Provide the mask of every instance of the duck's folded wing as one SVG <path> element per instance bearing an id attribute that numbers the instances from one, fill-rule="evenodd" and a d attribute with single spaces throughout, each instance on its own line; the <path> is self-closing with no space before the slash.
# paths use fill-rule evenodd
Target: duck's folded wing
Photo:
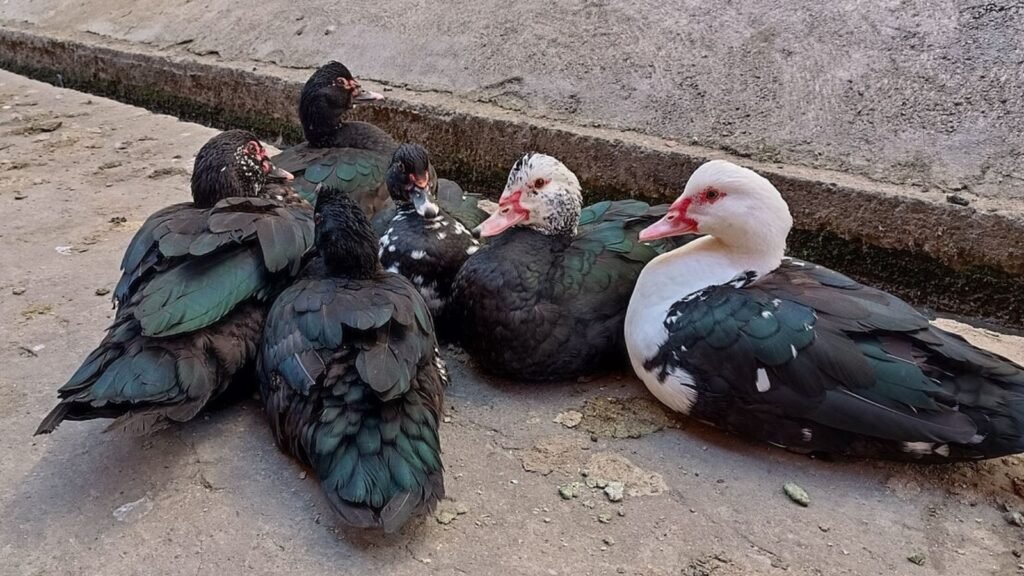
<path id="1" fill-rule="evenodd" d="M 675 367 L 694 374 L 703 394 L 733 397 L 749 409 L 775 411 L 788 418 L 804 419 L 850 432 L 890 440 L 970 443 L 977 440 L 978 425 L 959 408 L 953 384 L 942 380 L 933 361 L 937 348 L 921 342 L 936 332 L 924 317 L 895 297 L 862 285 L 829 270 L 794 260 L 760 281 L 739 278 L 736 283 L 713 287 L 691 295 L 673 305 L 664 324 L 670 336 L 655 357 L 648 360 L 647 368 L 663 375 Z"/>
<path id="2" fill-rule="evenodd" d="M 567 294 L 579 293 L 601 295 L 610 290 L 621 292 L 621 297 L 614 301 L 626 301 L 644 264 L 659 254 L 657 249 L 638 240 L 639 231 L 658 218 L 649 215 L 650 207 L 641 201 L 601 201 L 582 210 L 577 237 L 565 252 L 564 271 L 561 284 Z"/>
<path id="3" fill-rule="evenodd" d="M 406 289 L 395 289 L 384 283 L 352 289 L 339 290 L 336 279 L 310 279 L 299 281 L 284 291 L 275 302 L 266 324 L 260 370 L 269 377 L 271 370 L 280 373 L 294 390 L 304 394 L 320 382 L 328 363 L 321 351 L 338 349 L 352 337 L 360 343 L 355 365 L 360 376 L 382 400 L 389 400 L 408 391 L 425 346 L 431 346 L 429 338 L 403 337 L 409 331 L 433 335 L 433 326 L 425 305 Z"/>
<path id="4" fill-rule="evenodd" d="M 150 218 L 132 241 L 123 261 L 124 270 L 116 295 L 122 306 L 130 300 L 135 304 L 134 312 L 146 336 L 166 336 L 190 332 L 209 325 L 223 317 L 239 303 L 251 297 L 267 297 L 276 273 L 295 275 L 313 242 L 312 212 L 307 206 L 296 204 L 285 205 L 263 198 L 231 198 L 222 201 L 208 211 L 183 206 L 171 211 L 162 211 Z"/>
<path id="5" fill-rule="evenodd" d="M 366 284 L 337 279 L 301 280 L 281 294 L 268 317 L 258 366 L 264 401 L 278 442 L 313 466 L 331 504 L 347 524 L 360 527 L 382 526 L 386 532 L 395 531 L 416 512 L 433 506 L 444 493 L 438 426 L 442 390 L 447 378 L 443 362 L 438 354 L 426 305 L 408 282 L 395 274 Z"/>
<path id="6" fill-rule="evenodd" d="M 315 203 L 317 185 L 322 185 L 344 191 L 360 204 L 361 208 L 370 215 L 382 207 L 387 197 L 386 190 L 381 189 L 390 160 L 387 154 L 377 151 L 352 148 L 315 148 L 303 143 L 282 152 L 271 160 L 274 165 L 293 174 L 296 178 L 292 183 L 295 190 L 308 202 Z"/>

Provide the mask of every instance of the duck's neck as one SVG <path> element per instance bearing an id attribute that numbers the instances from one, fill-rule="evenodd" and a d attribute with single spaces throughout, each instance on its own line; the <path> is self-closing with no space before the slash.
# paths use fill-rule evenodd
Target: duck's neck
<path id="1" fill-rule="evenodd" d="M 668 335 L 663 326 L 669 308 L 681 298 L 710 286 L 721 285 L 751 271 L 758 279 L 780 266 L 786 244 L 760 246 L 755 249 L 738 249 L 716 238 L 707 236 L 653 259 L 641 272 L 631 298 L 626 318 L 626 337 L 633 362 L 652 356 Z"/>

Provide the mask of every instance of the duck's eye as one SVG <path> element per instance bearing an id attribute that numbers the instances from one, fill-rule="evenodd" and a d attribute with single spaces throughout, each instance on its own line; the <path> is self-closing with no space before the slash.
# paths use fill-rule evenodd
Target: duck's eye
<path id="1" fill-rule="evenodd" d="M 541 188 L 546 184 L 546 180 L 543 178 L 537 178 L 534 182 L 534 188 L 537 189 Z"/>
<path id="2" fill-rule="evenodd" d="M 713 188 L 708 188 L 705 193 L 705 198 L 710 201 L 714 201 L 720 197 L 720 193 L 717 189 Z"/>

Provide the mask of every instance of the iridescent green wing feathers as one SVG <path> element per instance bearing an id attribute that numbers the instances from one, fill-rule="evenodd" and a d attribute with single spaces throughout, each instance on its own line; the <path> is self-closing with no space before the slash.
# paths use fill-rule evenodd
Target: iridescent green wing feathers
<path id="1" fill-rule="evenodd" d="M 390 162 L 390 155 L 377 151 L 352 148 L 315 148 L 303 143 L 286 150 L 272 159 L 273 165 L 292 173 L 295 177 L 293 188 L 308 202 L 315 205 L 317 185 L 321 185 L 344 191 L 370 216 L 386 204 L 389 198 L 384 183 L 385 174 Z"/>
<path id="2" fill-rule="evenodd" d="M 408 391 L 420 359 L 431 350 L 433 331 L 432 321 L 422 300 L 411 296 L 402 284 L 389 277 L 389 282 L 362 286 L 334 278 L 312 279 L 303 280 L 286 289 L 276 301 L 265 329 L 263 365 L 265 369 L 278 371 L 296 391 L 304 393 L 317 383 L 327 366 L 321 352 L 358 344 L 360 350 L 354 364 L 362 378 L 381 399 L 387 401 Z M 340 288 L 338 283 L 345 283 L 346 287 Z"/>
<path id="3" fill-rule="evenodd" d="M 436 349 L 432 323 L 425 303 L 405 279 L 392 274 L 374 280 L 358 281 L 333 278 L 310 278 L 301 280 L 281 294 L 268 317 L 259 364 L 260 380 L 267 411 L 279 443 L 313 467 L 332 505 L 348 524 L 363 527 L 381 526 L 387 531 L 397 530 L 414 512 L 433 505 L 444 493 L 439 437 L 437 428 L 446 374 Z"/>
<path id="4" fill-rule="evenodd" d="M 312 212 L 307 206 L 295 204 L 285 205 L 264 198 L 228 198 L 206 211 L 186 205 L 172 206 L 155 214 L 143 224 L 127 250 L 122 263 L 123 274 L 115 292 L 115 298 L 122 307 L 136 291 L 143 295 L 136 302 L 135 313 L 145 336 L 167 336 L 189 332 L 208 326 L 222 318 L 241 302 L 251 297 L 266 298 L 277 273 L 296 274 L 306 253 L 313 244 Z"/>
<path id="5" fill-rule="evenodd" d="M 641 243 L 637 238 L 640 230 L 654 222 L 665 213 L 665 206 L 651 207 L 643 202 L 633 200 L 603 201 L 582 209 L 577 238 L 566 252 L 563 285 L 567 293 L 599 293 L 611 288 L 624 290 L 628 296 L 643 265 L 659 254 L 685 243 L 691 237 L 652 244 Z"/>

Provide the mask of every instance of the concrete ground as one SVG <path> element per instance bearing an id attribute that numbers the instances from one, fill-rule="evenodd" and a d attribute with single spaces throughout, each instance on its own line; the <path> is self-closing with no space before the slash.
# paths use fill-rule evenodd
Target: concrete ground
<path id="1" fill-rule="evenodd" d="M 275 448 L 255 401 L 248 400 L 147 439 L 102 434 L 103 422 L 65 424 L 52 436 L 34 438 L 30 434 L 55 401 L 55 391 L 99 339 L 112 314 L 109 301 L 123 247 L 147 215 L 166 204 L 186 200 L 193 154 L 214 131 L 95 97 L 0 73 L 0 244 L 0 380 L 0 572 L 13 575 L 176 574 L 609 574 L 711 576 L 768 575 L 1024 575 L 1024 531 L 1003 519 L 1006 507 L 1024 510 L 1024 458 L 1012 457 L 984 463 L 928 467 L 849 460 L 825 462 L 746 442 L 665 414 L 628 372 L 589 382 L 528 386 L 483 379 L 458 350 L 447 350 L 453 375 L 442 432 L 449 498 L 435 516 L 414 524 L 393 538 L 354 534 L 337 527 L 315 481 Z M 1024 339 L 943 321 L 971 339 L 1024 362 Z M 785 482 L 796 482 L 811 495 L 810 507 L 797 507 L 781 491 Z M 599 487 L 612 480 L 625 483 L 625 499 L 614 504 Z"/>
<path id="2" fill-rule="evenodd" d="M 502 2 L 494 0 L 436 5 L 418 0 L 370 1 L 297 0 L 293 2 L 141 0 L 127 4 L 116 0 L 0 2 L 0 23 L 26 25 L 43 34 L 83 33 L 160 47 L 170 54 L 214 55 L 231 62 L 261 62 L 305 69 L 337 57 L 363 77 L 423 92 L 444 92 L 466 101 L 484 102 L 537 117 L 632 131 L 731 152 L 760 161 L 829 169 L 917 187 L 924 192 L 955 192 L 966 198 L 1018 203 L 1024 198 L 1024 46 L 1024 5 L 1016 0 L 916 0 L 822 3 L 814 0 L 743 2 L 596 0 Z"/>

